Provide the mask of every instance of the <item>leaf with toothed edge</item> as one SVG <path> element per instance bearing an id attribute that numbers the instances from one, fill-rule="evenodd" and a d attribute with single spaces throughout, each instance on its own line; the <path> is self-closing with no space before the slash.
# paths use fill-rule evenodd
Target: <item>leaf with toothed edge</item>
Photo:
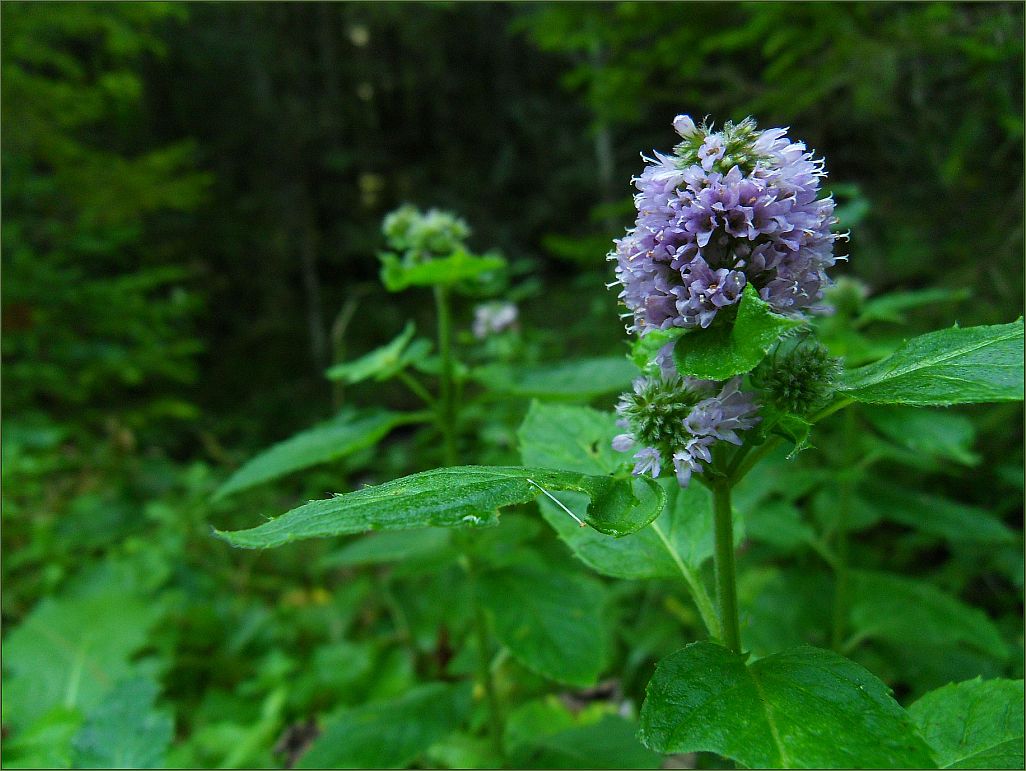
<path id="1" fill-rule="evenodd" d="M 718 317 L 708 329 L 692 329 L 678 339 L 673 350 L 673 356 L 677 369 L 681 375 L 714 380 L 724 380 L 750 371 L 761 362 L 772 345 L 783 335 L 803 323 L 800 319 L 781 315 L 774 312 L 769 304 L 762 300 L 753 286 L 747 283 L 732 323 Z"/>
<path id="2" fill-rule="evenodd" d="M 608 535 L 623 536 L 643 528 L 659 515 L 664 503 L 664 490 L 652 479 L 615 476 L 599 476 L 542 468 L 518 467 L 463 466 L 430 470 L 324 500 L 313 501 L 251 529 L 231 532 L 215 531 L 216 536 L 239 548 L 271 548 L 298 540 L 380 530 L 404 529 L 430 526 L 453 527 L 477 527 L 497 524 L 497 510 L 505 506 L 526 503 L 547 491 L 572 491 L 587 494 L 591 502 L 582 518 L 585 523 Z"/>
<path id="3" fill-rule="evenodd" d="M 1022 318 L 1009 324 L 939 330 L 911 339 L 889 356 L 877 362 L 845 372 L 839 385 L 839 392 L 855 401 L 876 404 L 900 404 L 916 406 L 943 406 L 962 403 L 1017 401 L 1023 400 L 1023 322 Z"/>

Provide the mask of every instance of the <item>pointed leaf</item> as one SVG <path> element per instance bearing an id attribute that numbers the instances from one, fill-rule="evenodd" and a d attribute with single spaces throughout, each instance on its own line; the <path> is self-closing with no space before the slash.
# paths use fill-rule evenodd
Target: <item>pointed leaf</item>
<path id="1" fill-rule="evenodd" d="M 380 410 L 356 411 L 351 409 L 331 421 L 320 424 L 269 448 L 248 461 L 225 481 L 215 494 L 215 500 L 309 467 L 339 459 L 377 443 L 397 426 L 418 420 L 419 416 Z"/>
<path id="2" fill-rule="evenodd" d="M 859 314 L 857 322 L 859 326 L 876 321 L 898 323 L 905 323 L 904 311 L 910 310 L 931 304 L 942 303 L 953 305 L 959 301 L 967 299 L 971 292 L 967 289 L 954 290 L 943 288 L 935 288 L 905 292 L 895 292 L 868 299 Z"/>
<path id="3" fill-rule="evenodd" d="M 770 305 L 762 300 L 753 285 L 747 284 L 733 324 L 724 319 L 719 323 L 714 323 L 707 329 L 692 329 L 677 340 L 673 355 L 678 370 L 682 375 L 714 380 L 725 380 L 735 375 L 749 372 L 763 359 L 772 345 L 784 334 L 802 323 L 799 319 L 783 316 L 773 312 Z"/>
<path id="4" fill-rule="evenodd" d="M 715 643 L 699 641 L 661 660 L 648 687 L 641 715 L 641 739 L 648 747 L 667 754 L 710 750 L 752 768 L 925 768 L 934 765 L 929 751 L 917 734 L 907 713 L 893 699 L 887 686 L 862 667 L 832 652 L 809 647 L 796 648 L 746 664 L 744 658 Z"/>
<path id="5" fill-rule="evenodd" d="M 1000 769 L 1021 769 L 1024 765 L 1024 688 L 1022 680 L 976 680 L 950 684 L 926 694 L 908 708 L 921 733 L 933 750 L 941 768 Z"/>
<path id="6" fill-rule="evenodd" d="M 623 535 L 641 529 L 657 516 L 663 505 L 662 489 L 652 480 L 594 476 L 548 469 L 516 467 L 464 466 L 432 470 L 307 504 L 249 530 L 214 533 L 234 546 L 245 548 L 269 548 L 298 540 L 376 530 L 403 529 L 431 526 L 462 527 L 496 524 L 498 508 L 533 500 L 545 490 L 571 490 L 587 494 L 592 503 L 581 518 L 597 530 L 613 535 Z"/>
<path id="7" fill-rule="evenodd" d="M 1023 323 L 1022 319 L 1010 324 L 939 330 L 910 340 L 886 359 L 844 373 L 837 389 L 858 402 L 923 406 L 979 402 L 1017 401 L 1023 399 Z"/>
<path id="8" fill-rule="evenodd" d="M 904 525 L 917 531 L 942 538 L 953 544 L 980 543 L 1010 543 L 1015 541 L 1015 533 L 999 519 L 984 509 L 920 491 L 906 488 L 876 480 L 862 488 L 858 499 L 877 512 L 881 518 Z"/>
<path id="9" fill-rule="evenodd" d="M 338 364 L 330 368 L 325 374 L 328 379 L 354 384 L 373 377 L 379 380 L 386 379 L 404 366 L 404 354 L 415 333 L 414 321 L 409 321 L 397 337 L 385 345 L 371 351 L 352 361 Z"/>

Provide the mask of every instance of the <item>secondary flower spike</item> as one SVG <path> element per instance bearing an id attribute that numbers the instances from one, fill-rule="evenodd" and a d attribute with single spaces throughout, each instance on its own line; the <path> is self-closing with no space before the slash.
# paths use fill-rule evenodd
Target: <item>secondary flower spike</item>
<path id="1" fill-rule="evenodd" d="M 736 377 L 722 384 L 664 373 L 657 377 L 642 377 L 634 380 L 632 392 L 623 395 L 616 409 L 619 417 L 616 425 L 628 431 L 615 437 L 612 443 L 614 449 L 621 452 L 634 450 L 634 475 L 648 474 L 657 478 L 663 468 L 672 466 L 680 486 L 687 487 L 693 473 L 701 473 L 704 465 L 712 461 L 710 447 L 719 440 L 738 445 L 742 442 L 736 431 L 752 428 L 757 421 L 755 404 L 750 395 L 740 391 L 741 377 Z"/>
<path id="2" fill-rule="evenodd" d="M 831 197 L 820 197 L 820 180 L 825 174 L 822 160 L 816 160 L 802 142 L 790 142 L 783 127 L 759 131 L 751 118 L 714 132 L 705 122 L 700 127 L 687 115 L 677 116 L 672 125 L 682 139 L 670 156 L 657 153 L 634 183 L 640 192 L 634 197 L 638 213 L 635 227 L 619 240 L 609 258 L 615 260 L 617 282 L 623 286 L 620 296 L 632 319 L 627 331 L 644 334 L 652 329 L 708 327 L 721 309 L 738 303 L 749 282 L 778 313 L 795 313 L 812 307 L 821 299 L 828 280 L 825 270 L 834 264 L 833 244 L 840 236 L 832 233 L 834 203 Z"/>

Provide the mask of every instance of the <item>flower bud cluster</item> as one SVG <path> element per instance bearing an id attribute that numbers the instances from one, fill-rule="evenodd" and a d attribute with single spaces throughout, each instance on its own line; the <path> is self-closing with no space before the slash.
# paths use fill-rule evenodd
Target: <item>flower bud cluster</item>
<path id="1" fill-rule="evenodd" d="M 671 156 L 655 153 L 641 176 L 635 179 L 637 216 L 635 227 L 619 240 L 609 258 L 616 261 L 616 280 L 623 288 L 619 296 L 632 318 L 627 331 L 643 334 L 652 329 L 708 327 L 720 311 L 739 302 L 745 286 L 750 282 L 777 312 L 796 312 L 813 307 L 821 298 L 828 281 L 825 270 L 834 264 L 833 199 L 820 197 L 820 179 L 825 175 L 822 160 L 815 160 L 802 142 L 791 142 L 782 128 L 759 131 L 751 118 L 717 132 L 683 114 L 674 120 L 674 127 L 682 139 Z"/>
<path id="2" fill-rule="evenodd" d="M 711 448 L 718 440 L 741 445 L 737 431 L 751 428 L 759 420 L 755 416 L 756 407 L 750 395 L 740 391 L 741 377 L 734 378 L 721 385 L 713 381 L 701 380 L 664 373 L 657 377 L 642 377 L 634 380 L 632 392 L 623 395 L 616 409 L 619 416 L 617 425 L 627 431 L 613 438 L 612 448 L 621 452 L 634 451 L 634 475 L 648 474 L 657 478 L 663 468 L 672 465 L 679 485 L 686 488 L 693 473 L 702 473 L 704 465 L 712 461 Z"/>
<path id="3" fill-rule="evenodd" d="M 390 247 L 403 256 L 405 263 L 410 264 L 446 256 L 464 247 L 464 241 L 470 234 L 470 229 L 465 221 L 448 212 L 433 209 L 423 212 L 411 205 L 406 204 L 387 215 L 383 221 L 382 230 Z"/>
<path id="4" fill-rule="evenodd" d="M 833 392 L 834 386 L 841 371 L 840 360 L 831 356 L 825 347 L 814 338 L 800 337 L 782 340 L 752 374 L 752 383 L 762 390 L 762 400 L 781 412 L 801 416 L 808 414 L 825 404 Z"/>

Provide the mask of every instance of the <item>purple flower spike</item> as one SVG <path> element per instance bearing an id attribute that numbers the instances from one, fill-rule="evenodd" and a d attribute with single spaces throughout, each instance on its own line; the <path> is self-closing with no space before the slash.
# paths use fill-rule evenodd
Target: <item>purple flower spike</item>
<path id="1" fill-rule="evenodd" d="M 833 244 L 840 236 L 832 233 L 834 200 L 820 197 L 820 179 L 826 175 L 822 163 L 800 142 L 791 142 L 781 127 L 759 131 L 751 118 L 714 133 L 705 123 L 698 127 L 688 115 L 678 115 L 672 125 L 682 139 L 671 156 L 655 153 L 634 183 L 639 191 L 634 200 L 638 213 L 635 226 L 616 242 L 609 259 L 617 261 L 616 278 L 622 288 L 619 297 L 630 313 L 628 332 L 645 334 L 652 329 L 709 327 L 719 311 L 740 301 L 742 290 L 750 282 L 777 312 L 799 313 L 816 308 L 829 281 L 826 272 L 834 263 Z"/>

